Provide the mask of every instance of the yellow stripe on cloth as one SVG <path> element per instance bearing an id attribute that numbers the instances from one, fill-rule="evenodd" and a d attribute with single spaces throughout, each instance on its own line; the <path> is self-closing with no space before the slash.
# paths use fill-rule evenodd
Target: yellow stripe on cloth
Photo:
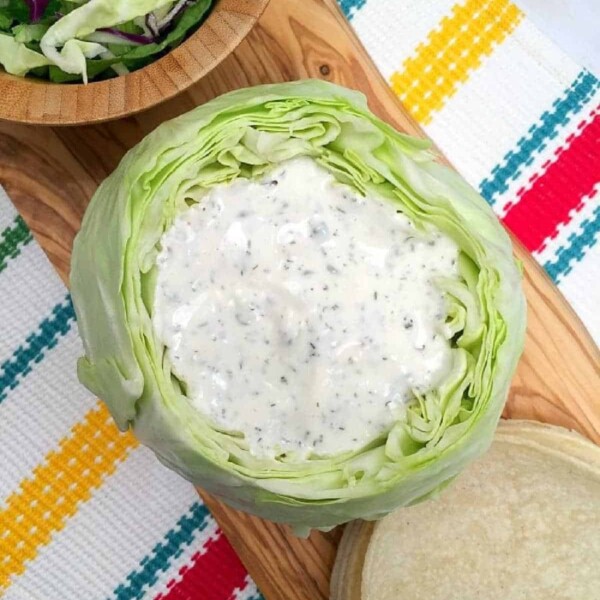
<path id="1" fill-rule="evenodd" d="M 122 434 L 117 428 L 104 404 L 99 403 L 88 412 L 83 420 L 72 427 L 71 434 L 61 440 L 57 449 L 49 453 L 43 462 L 35 468 L 31 477 L 22 481 L 18 490 L 9 496 L 0 514 L 0 591 L 11 583 L 11 578 L 24 572 L 26 563 L 36 556 L 40 547 L 50 543 L 53 534 L 63 528 L 68 518 L 74 515 L 80 503 L 87 501 L 94 491 L 138 443 L 131 433 Z"/>
<path id="2" fill-rule="evenodd" d="M 455 5 L 450 16 L 444 17 L 439 26 L 429 34 L 427 41 L 417 47 L 416 54 L 406 60 L 402 72 L 393 73 L 391 80 L 392 88 L 413 116 L 422 124 L 430 123 L 433 112 L 440 110 L 448 99 L 456 92 L 459 84 L 467 80 L 471 71 L 478 68 L 485 56 L 490 55 L 495 46 L 503 41 L 513 30 L 523 17 L 523 13 L 508 0 L 468 0 L 464 3 Z"/>

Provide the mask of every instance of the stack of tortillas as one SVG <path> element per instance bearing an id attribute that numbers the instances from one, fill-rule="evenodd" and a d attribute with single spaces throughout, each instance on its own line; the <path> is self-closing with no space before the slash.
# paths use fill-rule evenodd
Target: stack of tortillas
<path id="1" fill-rule="evenodd" d="M 340 546 L 332 579 L 331 600 L 600 600 L 600 448 L 579 435 L 561 428 L 525 421 L 502 421 L 490 451 L 466 470 L 453 484 L 432 500 L 398 510 L 376 523 L 357 521 L 347 526 Z"/>

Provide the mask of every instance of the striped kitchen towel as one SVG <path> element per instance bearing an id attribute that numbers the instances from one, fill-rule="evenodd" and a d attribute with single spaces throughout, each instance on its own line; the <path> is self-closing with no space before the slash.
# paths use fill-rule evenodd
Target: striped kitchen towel
<path id="1" fill-rule="evenodd" d="M 545 269 L 577 313 L 598 345 L 600 338 L 600 204 L 600 80 L 573 62 L 528 20 L 516 5 L 506 0 L 341 0 L 340 4 L 376 65 L 399 98 L 456 168 L 481 194 Z"/>
<path id="2" fill-rule="evenodd" d="M 0 195 L 0 496 L 0 596 L 10 600 L 197 600 L 256 599 L 261 597 L 240 562 L 189 484 L 163 467 L 130 435 L 118 433 L 105 408 L 77 383 L 73 365 L 82 350 L 75 331 L 73 310 L 68 294 L 4 193 Z M 339 0 L 358 34 L 391 86 L 461 173 L 480 190 L 508 226 L 515 231 L 563 291 L 596 340 L 600 342 L 600 318 L 595 309 L 600 302 L 600 206 L 597 194 L 600 178 L 600 86 L 597 78 L 578 68 L 534 28 L 514 5 L 504 0 Z"/>
<path id="3" fill-rule="evenodd" d="M 10 600 L 129 600 L 144 598 L 159 600 L 257 600 L 261 597 L 240 561 L 189 483 L 160 465 L 152 453 L 139 445 L 131 434 L 120 434 L 105 407 L 77 382 L 74 365 L 83 350 L 76 331 L 73 307 L 68 293 L 11 203 L 0 187 L 0 423 L 0 597 Z"/>

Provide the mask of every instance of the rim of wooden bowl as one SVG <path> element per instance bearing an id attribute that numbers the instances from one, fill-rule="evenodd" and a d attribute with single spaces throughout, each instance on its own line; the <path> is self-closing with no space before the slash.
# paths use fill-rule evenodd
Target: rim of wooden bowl
<path id="1" fill-rule="evenodd" d="M 132 115 L 156 105 L 173 97 L 199 80 L 230 55 L 250 31 L 267 6 L 269 0 L 217 0 L 204 23 L 184 42 L 160 59 L 136 71 L 107 80 L 86 84 L 59 84 L 31 78 L 17 77 L 0 70 L 0 120 L 39 125 L 65 125 L 92 124 Z"/>

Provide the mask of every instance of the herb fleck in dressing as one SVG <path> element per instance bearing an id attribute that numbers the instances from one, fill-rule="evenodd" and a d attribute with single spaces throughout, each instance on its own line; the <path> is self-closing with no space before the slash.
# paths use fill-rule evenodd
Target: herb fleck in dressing
<path id="1" fill-rule="evenodd" d="M 243 433 L 254 456 L 270 457 L 293 452 L 301 459 L 311 454 L 330 455 L 360 447 L 391 427 L 414 391 L 423 392 L 436 387 L 448 372 L 451 358 L 450 344 L 441 332 L 447 311 L 445 298 L 435 283 L 436 276 L 457 277 L 457 246 L 438 231 L 419 233 L 393 203 L 374 195 L 364 198 L 351 188 L 337 183 L 330 173 L 309 158 L 297 158 L 279 165 L 261 181 L 239 180 L 211 189 L 200 203 L 180 214 L 161 239 L 153 317 L 155 331 L 165 346 L 175 374 L 186 383 L 190 402 L 220 427 Z"/>

